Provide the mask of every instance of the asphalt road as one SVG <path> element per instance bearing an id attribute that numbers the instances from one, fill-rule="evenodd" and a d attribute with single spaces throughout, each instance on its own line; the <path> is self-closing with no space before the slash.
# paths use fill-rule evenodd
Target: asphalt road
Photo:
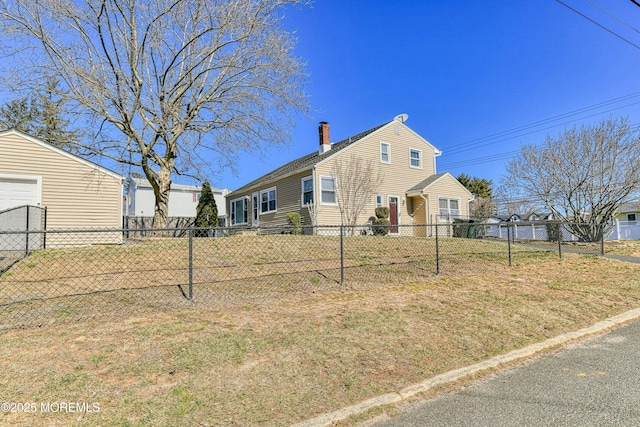
<path id="1" fill-rule="evenodd" d="M 635 322 L 602 336 L 569 346 L 557 352 L 538 357 L 527 365 L 500 372 L 460 391 L 445 394 L 431 400 L 405 407 L 397 417 L 375 423 L 375 427 L 446 426 L 635 426 L 640 426 L 640 322 Z"/>

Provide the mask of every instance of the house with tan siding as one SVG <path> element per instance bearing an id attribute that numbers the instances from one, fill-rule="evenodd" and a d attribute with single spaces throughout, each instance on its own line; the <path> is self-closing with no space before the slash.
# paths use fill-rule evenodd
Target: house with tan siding
<path id="1" fill-rule="evenodd" d="M 312 153 L 292 161 L 228 194 L 226 198 L 227 202 L 228 224 L 233 227 L 287 226 L 287 212 L 299 212 L 305 225 L 312 225 L 308 207 L 310 202 L 315 204 L 318 210 L 317 225 L 340 225 L 342 221 L 337 193 L 339 189 L 336 162 L 347 163 L 354 158 L 372 166 L 376 172 L 380 172 L 381 180 L 370 200 L 358 219 L 358 224 L 365 224 L 374 213 L 376 207 L 385 206 L 390 210 L 391 234 L 425 234 L 426 228 L 419 232 L 405 225 L 448 223 L 459 217 L 466 218 L 469 214 L 469 203 L 474 196 L 448 172 L 436 173 L 436 158 L 442 153 L 428 141 L 407 126 L 404 120 L 407 115 L 400 115 L 393 120 L 336 143 L 330 143 L 329 123 L 321 122 L 319 128 L 319 147 Z"/>
<path id="2" fill-rule="evenodd" d="M 47 230 L 66 229 L 90 229 L 121 228 L 124 177 L 92 162 L 60 149 L 44 141 L 16 130 L 0 131 L 0 212 L 20 205 L 33 205 L 47 208 Z M 116 243 L 120 242 L 120 233 L 113 233 L 109 235 L 97 235 L 79 243 Z M 63 241 L 63 236 L 54 233 L 47 237 L 48 246 L 54 246 L 56 239 Z"/>

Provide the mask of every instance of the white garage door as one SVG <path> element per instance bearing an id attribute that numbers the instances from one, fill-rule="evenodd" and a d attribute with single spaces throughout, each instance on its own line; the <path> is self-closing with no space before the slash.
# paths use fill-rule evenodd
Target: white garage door
<path id="1" fill-rule="evenodd" d="M 0 176 L 0 211 L 23 205 L 30 205 L 39 206 L 41 201 L 39 191 L 38 178 L 4 177 Z"/>

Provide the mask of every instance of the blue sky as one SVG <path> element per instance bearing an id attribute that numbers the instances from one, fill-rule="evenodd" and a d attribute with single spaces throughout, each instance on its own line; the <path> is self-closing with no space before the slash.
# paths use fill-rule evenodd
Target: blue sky
<path id="1" fill-rule="evenodd" d="M 388 121 L 401 112 L 410 115 L 406 124 L 444 152 L 438 160 L 438 172 L 465 173 L 499 182 L 507 160 L 522 144 L 541 143 L 547 134 L 555 135 L 575 124 L 592 124 L 610 116 L 629 116 L 631 124 L 640 124 L 640 9 L 630 1 L 594 0 L 562 0 L 567 6 L 553 0 L 516 1 L 378 0 L 317 0 L 313 6 L 288 11 L 284 24 L 296 30 L 298 39 L 297 53 L 307 61 L 310 76 L 307 90 L 313 110 L 310 118 L 301 118 L 293 131 L 293 142 L 286 147 L 270 148 L 265 155 L 243 154 L 237 164 L 237 177 L 229 172 L 211 178 L 212 185 L 235 189 L 282 164 L 318 149 L 318 121 L 328 121 L 331 127 L 331 139 L 335 142 Z M 572 8 L 609 29 L 605 30 L 567 7 Z M 636 29 L 629 28 L 625 23 L 635 23 Z"/>

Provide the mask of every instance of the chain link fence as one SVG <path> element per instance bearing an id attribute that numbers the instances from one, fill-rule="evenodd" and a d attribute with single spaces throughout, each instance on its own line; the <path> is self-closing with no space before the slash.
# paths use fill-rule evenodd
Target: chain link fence
<path id="1" fill-rule="evenodd" d="M 46 208 L 26 205 L 0 211 L 0 232 L 20 231 L 16 233 L 6 234 L 0 241 L 0 274 L 9 268 L 15 263 L 27 256 L 31 251 L 46 248 L 46 234 L 41 232 L 46 231 Z"/>
<path id="2" fill-rule="evenodd" d="M 226 304 L 268 304 L 295 293 L 311 293 L 344 289 L 360 289 L 416 282 L 439 275 L 472 275 L 478 272 L 507 270 L 514 262 L 534 262 L 575 247 L 579 253 L 599 254 L 603 251 L 599 242 L 579 245 L 560 240 L 555 242 L 516 238 L 513 229 L 507 229 L 505 238 L 492 236 L 488 225 L 473 223 L 457 223 L 384 227 L 360 226 L 351 228 L 338 226 L 296 227 L 263 227 L 259 229 L 194 229 L 94 230 L 0 231 L 0 244 L 23 254 L 23 258 L 0 271 L 0 330 L 30 325 L 41 325 L 64 321 L 128 316 L 164 310 L 177 310 Z M 40 248 L 27 250 L 19 238 L 28 235 L 47 243 Z"/>

